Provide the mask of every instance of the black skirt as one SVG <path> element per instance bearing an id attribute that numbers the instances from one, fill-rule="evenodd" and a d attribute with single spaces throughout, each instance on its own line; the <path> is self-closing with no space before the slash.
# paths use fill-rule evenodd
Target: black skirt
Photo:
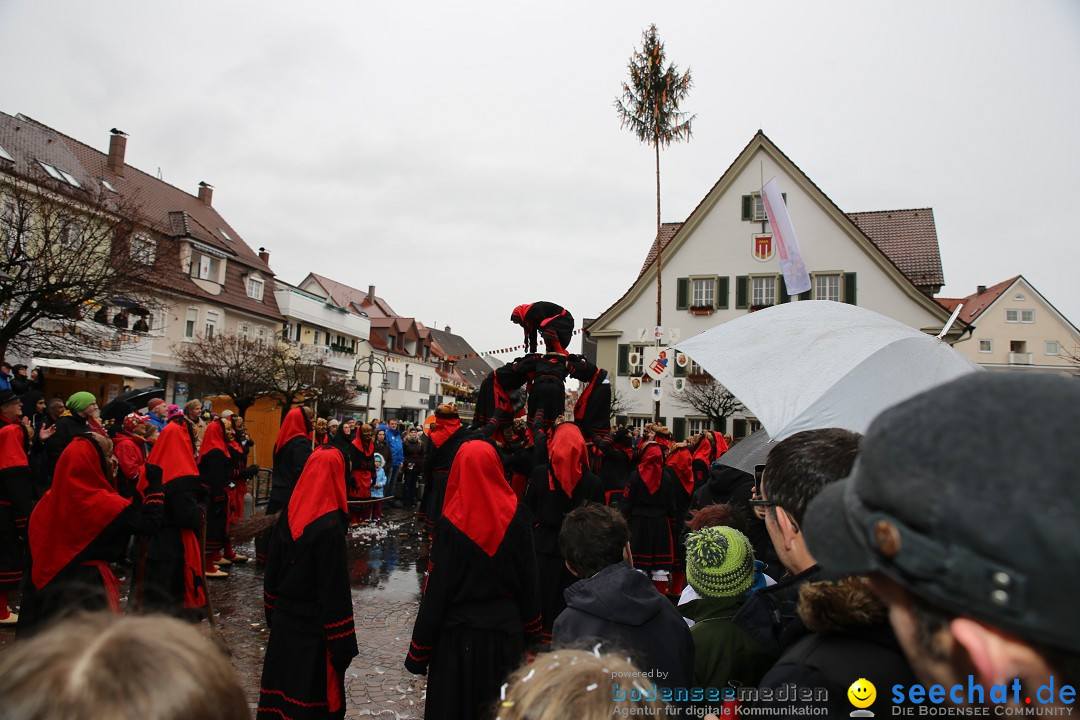
<path id="1" fill-rule="evenodd" d="M 457 626 L 447 628 L 442 631 L 429 666 L 425 714 L 425 720 L 472 720 L 494 716 L 493 710 L 499 698 L 500 688 L 510 673 L 520 666 L 524 657 L 524 636 L 520 633 Z"/>

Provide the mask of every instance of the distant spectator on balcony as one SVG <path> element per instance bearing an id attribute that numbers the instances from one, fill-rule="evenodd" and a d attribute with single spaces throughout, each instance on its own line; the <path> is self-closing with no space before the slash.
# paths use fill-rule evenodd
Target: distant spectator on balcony
<path id="1" fill-rule="evenodd" d="M 18 395 L 23 395 L 32 389 L 32 384 L 30 379 L 27 374 L 27 366 L 23 364 L 14 365 L 12 378 L 10 380 L 11 389 Z"/>

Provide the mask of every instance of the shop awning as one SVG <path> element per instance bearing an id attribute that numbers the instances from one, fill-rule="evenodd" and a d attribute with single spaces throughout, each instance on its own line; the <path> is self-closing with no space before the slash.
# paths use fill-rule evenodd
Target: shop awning
<path id="1" fill-rule="evenodd" d="M 89 363 L 64 359 L 38 358 L 33 361 L 33 365 L 48 368 L 100 373 L 135 378 L 159 380 L 159 377 L 134 368 L 123 366 L 113 366 Z"/>

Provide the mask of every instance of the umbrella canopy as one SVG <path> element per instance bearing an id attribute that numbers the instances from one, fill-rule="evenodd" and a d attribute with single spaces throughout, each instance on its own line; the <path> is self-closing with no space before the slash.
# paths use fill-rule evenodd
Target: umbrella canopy
<path id="1" fill-rule="evenodd" d="M 863 433 L 878 412 L 925 390 L 981 368 L 941 340 L 872 311 L 843 303 L 828 301 L 799 301 L 771 307 L 717 326 L 677 345 L 679 351 L 688 355 L 735 396 L 758 418 L 773 440 L 781 440 L 797 432 L 813 428 L 840 427 Z"/>
<path id="2" fill-rule="evenodd" d="M 762 427 L 750 435 L 735 442 L 729 450 L 721 455 L 716 462 L 742 471 L 752 475 L 755 473 L 755 465 L 764 464 L 769 452 L 776 444 L 771 439 L 767 431 Z"/>

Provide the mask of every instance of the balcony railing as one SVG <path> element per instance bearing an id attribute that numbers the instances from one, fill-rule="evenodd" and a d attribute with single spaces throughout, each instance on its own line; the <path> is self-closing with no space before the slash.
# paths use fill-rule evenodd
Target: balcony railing
<path id="1" fill-rule="evenodd" d="M 1009 352 L 1009 364 L 1018 365 L 1032 365 L 1032 353 L 1023 353 Z"/>

